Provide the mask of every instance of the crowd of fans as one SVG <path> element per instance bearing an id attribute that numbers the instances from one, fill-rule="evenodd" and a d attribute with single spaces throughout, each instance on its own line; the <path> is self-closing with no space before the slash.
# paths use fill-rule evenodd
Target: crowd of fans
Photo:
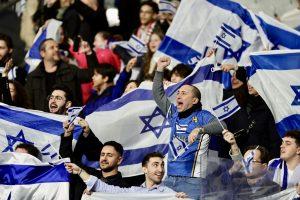
<path id="1" fill-rule="evenodd" d="M 67 115 L 67 109 L 73 106 L 84 106 L 79 124 L 83 129 L 74 150 L 72 150 L 72 136 L 75 126 L 67 122 L 63 124 L 64 132 L 61 136 L 61 142 L 59 152 L 62 157 L 70 157 L 72 162 L 65 167 L 72 175 L 70 187 L 70 199 L 81 199 L 82 192 L 89 193 L 93 191 L 112 192 L 166 192 L 175 191 L 178 198 L 188 197 L 198 199 L 208 194 L 226 190 L 221 199 L 252 199 L 270 195 L 292 187 L 297 187 L 297 191 L 300 196 L 300 180 L 296 178 L 300 173 L 300 130 L 287 132 L 283 138 L 279 137 L 271 111 L 255 89 L 247 83 L 246 71 L 241 67 L 236 67 L 231 80 L 232 89 L 225 89 L 223 95 L 224 100 L 234 95 L 241 109 L 221 125 L 211 113 L 202 109 L 200 91 L 192 85 L 184 85 L 178 91 L 175 104 L 171 104 L 164 92 L 164 84 L 180 82 L 192 72 L 192 68 L 184 64 L 178 64 L 170 72 L 167 68 L 171 61 L 169 57 L 156 58 L 155 54 L 174 16 L 172 12 L 159 12 L 158 4 L 152 1 L 143 1 L 139 7 L 139 24 L 130 31 L 147 45 L 148 52 L 139 57 L 132 57 L 126 49 L 113 43 L 114 41 L 129 40 L 128 28 L 125 30 L 109 28 L 103 4 L 100 0 L 42 0 L 30 20 L 34 26 L 30 27 L 36 31 L 42 26 L 47 26 L 47 20 L 52 19 L 62 20 L 61 40 L 47 39 L 40 43 L 39 52 L 42 60 L 36 69 L 27 75 L 23 66 L 15 67 L 11 56 L 14 49 L 12 39 L 7 35 L 0 33 L 0 56 L 1 84 L 0 97 L 2 102 L 15 106 L 34 109 L 61 115 Z M 190 145 L 183 154 L 170 149 L 167 164 L 167 174 L 165 180 L 164 156 L 157 152 L 146 155 L 141 166 L 145 175 L 125 179 L 118 170 L 123 158 L 123 146 L 115 141 L 100 141 L 91 130 L 84 118 L 99 107 L 116 99 L 138 87 L 142 81 L 153 81 L 153 92 L 156 103 L 170 122 L 172 128 L 170 145 L 176 147 L 178 141 L 184 141 Z M 208 169 L 208 146 L 210 138 L 206 133 L 223 133 L 223 137 L 218 137 L 219 157 L 232 160 L 223 163 L 209 175 Z M 28 153 L 39 158 L 38 150 L 30 144 L 21 144 L 16 147 L 16 152 Z M 83 157 L 93 161 L 99 161 L 100 170 L 86 166 L 82 163 Z M 228 71 L 228 66 L 222 66 L 223 71 Z M 173 1 L 175 8 L 180 2 Z M 62 56 L 61 51 L 68 53 Z"/>

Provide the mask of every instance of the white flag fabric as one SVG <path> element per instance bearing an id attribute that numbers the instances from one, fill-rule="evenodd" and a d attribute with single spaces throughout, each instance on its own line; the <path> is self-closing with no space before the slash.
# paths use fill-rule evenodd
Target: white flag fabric
<path id="1" fill-rule="evenodd" d="M 215 114 L 216 118 L 217 116 L 219 120 L 223 120 L 231 116 L 235 113 L 240 109 L 240 107 L 237 102 L 234 96 L 231 97 L 225 100 L 220 104 L 214 107 L 213 110 Z"/>
<path id="2" fill-rule="evenodd" d="M 62 24 L 62 22 L 54 19 L 50 19 L 48 25 L 45 27 L 41 27 L 38 32 L 31 47 L 25 56 L 26 70 L 28 73 L 32 72 L 39 64 L 41 62 L 41 58 L 39 50 L 39 47 L 42 41 L 46 39 L 51 38 L 58 42 L 60 37 L 59 33 L 60 35 L 59 29 Z"/>
<path id="3" fill-rule="evenodd" d="M 191 65 L 195 64 L 205 56 L 209 49 L 216 48 L 217 62 L 221 63 L 225 60 L 231 63 L 237 63 L 242 66 L 250 66 L 249 53 L 254 52 L 264 48 L 251 16 L 251 12 L 243 7 L 238 3 L 227 0 L 182 0 L 174 18 L 159 49 L 159 52 L 171 56 L 173 59 L 173 65 L 179 62 Z"/>
<path id="4" fill-rule="evenodd" d="M 253 19 L 261 38 L 264 45 L 268 50 L 283 49 L 281 50 L 288 49 L 300 49 L 300 32 L 296 30 L 291 28 L 284 24 L 263 13 L 264 12 L 260 12 L 258 15 L 254 16 L 252 15 Z"/>
<path id="5" fill-rule="evenodd" d="M 60 135 L 64 133 L 63 124 L 62 126 L 63 121 L 67 120 L 67 116 L 47 113 L 40 111 L 19 108 L 0 103 L 0 152 L 13 152 L 18 143 L 28 143 L 32 144 L 37 147 L 40 151 L 42 155 L 42 160 L 46 162 L 52 162 L 59 159 L 58 153 L 60 144 L 61 137 Z M 76 125 L 75 128 L 73 141 L 74 145 L 79 136 L 82 130 L 80 126 Z"/>
<path id="6" fill-rule="evenodd" d="M 296 189 L 292 187 L 293 188 L 289 188 L 273 195 L 257 199 L 258 200 L 295 200 L 299 198 L 299 194 L 298 196 Z"/>
<path id="7" fill-rule="evenodd" d="M 264 100 L 270 109 L 274 117 L 277 129 L 282 138 L 287 130 L 292 130 L 299 129 L 300 119 L 300 50 L 273 50 L 275 51 L 258 52 L 251 54 L 252 68 L 251 66 L 252 71 L 248 82 L 257 90 L 259 94 Z"/>
<path id="8" fill-rule="evenodd" d="M 34 199 L 69 200 L 69 175 L 64 166 L 64 163 L 59 164 L 55 164 L 43 163 L 36 158 L 28 154 L 22 153 L 0 153 L 0 199 L 11 200 L 30 200 Z"/>
<path id="9" fill-rule="evenodd" d="M 96 192 L 94 193 L 91 194 L 93 195 L 84 195 L 82 196 L 82 200 L 114 200 L 118 199 L 127 200 L 142 200 L 140 199 L 147 200 L 172 200 L 179 199 L 174 196 L 174 193 L 161 193 L 152 194 L 154 193 L 149 194 L 135 193 L 126 193 L 126 195 L 122 194 L 112 194 Z M 189 200 L 189 198 L 184 198 L 187 200 Z"/>
<path id="10" fill-rule="evenodd" d="M 121 165 L 120 170 L 124 176 L 130 176 L 142 174 L 141 167 L 141 162 L 144 156 L 148 153 L 156 151 L 166 154 L 168 150 L 168 145 L 170 137 L 170 125 L 163 115 L 161 111 L 157 106 L 153 98 L 152 91 L 152 83 L 148 82 L 143 82 L 140 87 L 133 91 L 112 102 L 100 107 L 94 112 L 86 117 L 86 119 L 95 135 L 103 142 L 113 140 L 122 144 L 125 150 L 124 155 L 124 159 Z M 199 88 L 201 92 L 203 109 L 211 109 L 211 106 L 220 103 L 222 99 L 222 92 L 223 88 L 221 82 L 221 72 L 216 72 L 212 73 L 210 69 L 214 66 L 207 57 L 202 63 L 203 64 L 196 67 L 190 76 L 189 76 L 181 82 L 177 84 L 169 86 L 166 90 L 166 94 L 173 100 L 176 92 L 183 84 L 192 84 Z"/>
<path id="11" fill-rule="evenodd" d="M 159 12 L 162 13 L 170 13 L 174 15 L 175 14 L 177 9 L 176 9 L 175 5 L 171 2 L 167 0 L 160 0 L 159 3 Z"/>

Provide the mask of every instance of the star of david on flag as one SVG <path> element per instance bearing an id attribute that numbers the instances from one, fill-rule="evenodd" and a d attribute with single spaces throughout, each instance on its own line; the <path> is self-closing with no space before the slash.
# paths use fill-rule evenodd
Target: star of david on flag
<path id="1" fill-rule="evenodd" d="M 22 130 L 20 130 L 20 132 L 16 135 L 18 136 L 14 136 L 6 134 L 8 145 L 2 152 L 6 152 L 8 151 L 13 152 L 14 150 L 14 145 L 18 142 L 29 144 L 32 144 L 33 146 L 33 143 L 27 140 L 26 139 Z"/>
<path id="2" fill-rule="evenodd" d="M 145 125 L 142 130 L 141 133 L 142 134 L 150 131 L 153 132 L 157 139 L 158 138 L 159 138 L 161 134 L 165 128 L 169 128 L 170 126 L 168 121 L 163 115 L 162 111 L 157 107 L 156 107 L 153 112 L 150 116 L 140 116 L 140 118 L 143 122 Z M 163 122 L 157 126 L 153 126 L 151 123 L 151 122 L 154 123 L 155 119 L 155 118 L 159 118 L 157 117 L 161 118 L 157 120 L 156 121 L 161 121 L 162 118 L 163 120 Z"/>
<path id="3" fill-rule="evenodd" d="M 214 107 L 213 106 L 213 110 L 216 116 L 219 120 L 223 120 L 231 116 L 235 113 L 240 109 L 240 107 L 237 102 L 234 96 L 233 96 L 229 98 L 228 98 L 218 105 Z"/>
<path id="4" fill-rule="evenodd" d="M 300 105 L 300 85 L 296 86 L 291 86 L 292 90 L 295 92 L 295 98 L 292 103 L 292 105 Z"/>

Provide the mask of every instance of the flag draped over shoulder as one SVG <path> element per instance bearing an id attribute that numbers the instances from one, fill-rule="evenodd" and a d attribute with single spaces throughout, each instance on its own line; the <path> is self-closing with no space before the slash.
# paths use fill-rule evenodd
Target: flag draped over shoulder
<path id="1" fill-rule="evenodd" d="M 148 153 L 156 151 L 166 154 L 168 150 L 168 145 L 170 137 L 170 125 L 163 115 L 161 111 L 157 106 L 153 98 L 152 91 L 152 82 L 143 82 L 140 87 L 116 100 L 98 108 L 96 111 L 86 117 L 86 119 L 96 136 L 103 142 L 113 140 L 122 144 L 125 150 L 124 155 L 124 159 L 121 165 L 120 170 L 124 176 L 131 176 L 141 174 L 141 162 L 144 156 Z M 203 64 L 196 67 L 190 76 L 189 76 L 181 82 L 177 84 L 169 86 L 166 90 L 166 94 L 173 100 L 178 89 L 184 84 L 192 84 L 196 86 L 200 89 L 202 96 L 202 103 L 204 108 L 208 108 L 221 102 L 222 94 L 221 74 L 218 72 L 212 73 L 211 69 L 213 65 L 209 63 L 210 59 L 206 59 L 206 62 L 200 62 Z"/>
<path id="2" fill-rule="evenodd" d="M 64 133 L 63 125 L 62 124 L 64 120 L 67 120 L 67 116 L 51 114 L 40 111 L 31 110 L 27 109 L 19 108 L 0 103 L 0 152 L 13 152 L 18 143 L 28 143 L 32 144 L 38 148 L 41 152 L 43 161 L 51 162 L 58 159 L 59 157 L 58 153 L 61 139 L 60 135 Z M 74 143 L 80 135 L 81 131 L 81 127 L 76 125 L 74 135 Z"/>
<path id="3" fill-rule="evenodd" d="M 264 100 L 270 109 L 274 117 L 277 129 L 282 138 L 285 132 L 289 130 L 299 129 L 300 119 L 300 50 L 276 50 L 274 51 L 258 52 L 251 54 L 252 68 L 249 83 L 257 90 L 259 94 Z"/>
<path id="4" fill-rule="evenodd" d="M 31 47 L 27 53 L 25 57 L 26 67 L 26 71 L 29 73 L 33 71 L 38 65 L 41 61 L 41 55 L 40 57 L 39 47 L 40 45 L 43 40 L 51 38 L 58 42 L 60 37 L 59 27 L 62 25 L 62 22 L 54 19 L 51 19 L 46 27 L 41 27 L 38 32 Z"/>
<path id="5" fill-rule="evenodd" d="M 33 199 L 42 199 L 65 200 L 69 200 L 69 175 L 64 166 L 64 163 L 51 165 L 47 163 L 43 163 L 36 158 L 28 154 L 22 153 L 0 153 L 0 199 L 16 200 Z"/>

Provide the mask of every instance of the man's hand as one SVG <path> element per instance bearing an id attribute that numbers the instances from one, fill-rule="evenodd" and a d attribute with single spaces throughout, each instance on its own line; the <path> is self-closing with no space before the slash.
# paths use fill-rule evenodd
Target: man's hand
<path id="1" fill-rule="evenodd" d="M 2 77 L 7 77 L 9 72 L 13 67 L 13 60 L 11 57 L 5 64 L 5 66 L 2 73 Z"/>
<path id="2" fill-rule="evenodd" d="M 64 121 L 63 123 L 64 133 L 64 137 L 69 137 L 72 133 L 74 129 L 74 127 L 75 127 L 73 123 L 69 124 L 68 121 Z"/>
<path id="3" fill-rule="evenodd" d="M 229 64 L 223 64 L 222 63 L 221 68 L 224 72 L 229 72 L 231 70 L 237 70 L 238 68 L 238 66 L 237 65 Z"/>
<path id="4" fill-rule="evenodd" d="M 235 139 L 234 134 L 227 130 L 223 130 L 222 135 L 223 133 L 223 139 L 231 145 L 232 145 L 236 144 L 236 140 Z"/>
<path id="5" fill-rule="evenodd" d="M 78 174 L 83 170 L 75 164 L 73 163 L 65 163 L 65 167 L 68 172 L 74 174 Z"/>
<path id="6" fill-rule="evenodd" d="M 85 189 L 83 193 L 83 194 L 90 195 L 93 193 L 89 190 L 87 189 Z"/>
<path id="7" fill-rule="evenodd" d="M 157 71 L 162 72 L 163 72 L 166 67 L 170 65 L 171 61 L 172 60 L 168 57 L 164 56 L 162 57 L 160 57 L 157 62 Z"/>
<path id="8" fill-rule="evenodd" d="M 83 39 L 80 43 L 79 53 L 85 53 L 87 55 L 91 55 L 92 54 L 92 50 L 88 42 L 87 41 L 83 41 Z"/>
<path id="9" fill-rule="evenodd" d="M 175 198 L 187 198 L 188 196 L 186 193 L 182 192 L 177 192 L 175 196 L 177 197 Z"/>
<path id="10" fill-rule="evenodd" d="M 137 59 L 135 56 L 134 58 L 130 59 L 127 64 L 125 70 L 127 71 L 125 72 L 130 72 L 135 65 L 137 61 Z"/>
<path id="11" fill-rule="evenodd" d="M 188 140 L 189 144 L 192 144 L 196 140 L 200 130 L 201 129 L 203 128 L 195 128 L 195 130 L 194 128 L 190 134 L 189 133 Z"/>
<path id="12" fill-rule="evenodd" d="M 231 176 L 232 174 L 240 171 L 243 166 L 241 162 L 239 161 L 235 161 L 233 165 L 229 170 L 230 171 L 228 171 Z"/>
<path id="13" fill-rule="evenodd" d="M 90 132 L 89 124 L 85 120 L 81 118 L 82 119 L 79 119 L 78 123 L 83 129 L 83 135 L 84 137 L 88 137 L 88 136 Z"/>

